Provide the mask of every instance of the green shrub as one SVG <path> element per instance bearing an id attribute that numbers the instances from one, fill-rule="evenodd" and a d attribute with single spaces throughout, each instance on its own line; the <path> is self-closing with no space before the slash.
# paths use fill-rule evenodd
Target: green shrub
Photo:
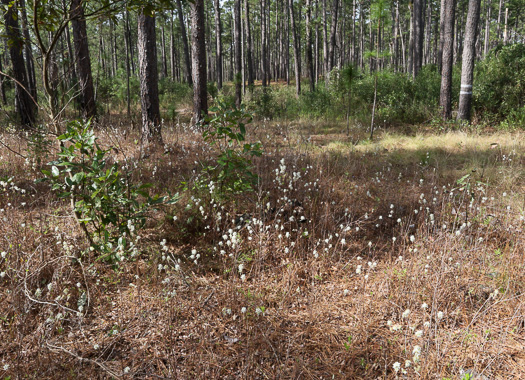
<path id="1" fill-rule="evenodd" d="M 476 66 L 473 91 L 474 102 L 474 106 L 477 111 L 493 113 L 499 115 L 500 119 L 504 119 L 508 117 L 516 119 L 516 113 L 525 106 L 525 44 L 514 44 L 506 46 L 500 46 L 492 51 L 487 58 Z"/>
<path id="2" fill-rule="evenodd" d="M 51 169 L 42 171 L 54 191 L 58 191 L 60 198 L 71 199 L 72 208 L 76 218 L 90 243 L 91 248 L 99 254 L 99 258 L 114 262 L 123 260 L 132 236 L 138 230 L 144 226 L 147 212 L 152 206 L 162 203 L 174 203 L 178 197 L 150 197 L 147 191 L 149 184 L 132 184 L 131 173 L 122 173 L 118 163 L 110 163 L 108 156 L 111 149 L 102 149 L 99 145 L 89 122 L 85 124 L 75 121 L 67 125 L 67 132 L 57 138 L 61 143 L 61 150 L 56 160 L 49 163 Z"/>
<path id="3" fill-rule="evenodd" d="M 252 172 L 252 158 L 262 154 L 262 147 L 260 143 L 245 143 L 246 125 L 251 122 L 252 116 L 242 108 L 238 109 L 231 104 L 220 103 L 209 110 L 214 113 L 203 126 L 203 138 L 212 146 L 216 148 L 218 153 L 215 161 L 207 163 L 202 163 L 201 172 L 194 184 L 192 191 L 209 193 L 213 199 L 220 200 L 227 199 L 234 195 L 253 191 L 259 177 Z M 190 190 L 187 186 L 185 190 Z"/>

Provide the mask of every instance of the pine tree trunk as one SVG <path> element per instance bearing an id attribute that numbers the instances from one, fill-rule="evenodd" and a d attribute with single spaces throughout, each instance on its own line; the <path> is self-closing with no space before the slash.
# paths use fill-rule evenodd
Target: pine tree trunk
<path id="1" fill-rule="evenodd" d="M 311 20 L 311 0 L 306 0 L 306 59 L 306 63 L 310 80 L 310 91 L 313 92 L 315 91 L 315 82 L 313 62 L 312 45 Z"/>
<path id="2" fill-rule="evenodd" d="M 24 39 L 27 41 L 24 45 L 25 55 L 25 60 L 27 67 L 28 83 L 28 87 L 33 98 L 36 103 L 37 99 L 36 75 L 33 57 L 28 26 L 27 15 L 25 3 L 25 0 L 20 0 L 20 6 L 22 18 L 22 27 Z M 33 103 L 33 105 L 36 109 L 36 104 Z M 66 30 L 68 34 L 68 29 L 66 29 Z"/>
<path id="3" fill-rule="evenodd" d="M 293 0 L 289 0 L 289 4 L 291 24 L 292 33 L 293 41 L 294 54 L 295 68 L 296 96 L 299 97 L 301 90 L 301 59 L 300 48 L 298 39 L 298 35 L 295 18 L 295 14 L 293 4 Z"/>
<path id="4" fill-rule="evenodd" d="M 356 65 L 357 64 L 356 45 L 356 8 L 357 0 L 353 0 L 352 22 L 352 43 L 351 52 L 352 50 L 351 59 L 352 65 Z"/>
<path id="5" fill-rule="evenodd" d="M 413 11 L 412 20 L 413 24 L 412 28 L 413 32 L 413 60 L 412 58 L 413 66 L 413 78 L 415 78 L 419 72 L 422 66 L 423 50 L 423 40 L 424 36 L 423 21 L 423 11 L 422 0 L 414 0 L 413 5 Z"/>
<path id="6" fill-rule="evenodd" d="M 315 23 L 315 49 L 314 47 L 315 53 L 314 59 L 315 65 L 315 82 L 317 85 L 320 73 L 320 61 L 319 57 L 320 57 L 319 51 L 320 45 L 320 34 L 318 22 L 316 22 Z M 317 0 L 315 2 L 316 6 L 315 7 L 315 20 L 317 21 L 319 16 L 319 9 L 318 5 L 319 1 Z"/>
<path id="7" fill-rule="evenodd" d="M 453 56 L 454 48 L 453 44 L 454 42 L 455 8 L 455 0 L 442 0 L 445 2 L 444 9 L 444 23 L 443 42 L 442 69 L 441 73 L 442 77 L 440 95 L 440 106 L 442 110 L 442 115 L 444 119 L 450 119 L 452 110 L 451 107 L 452 81 Z"/>
<path id="8" fill-rule="evenodd" d="M 333 0 L 332 5 L 332 12 L 331 29 L 330 38 L 329 51 L 328 70 L 328 74 L 332 70 L 335 64 L 335 56 L 336 42 L 337 24 L 338 20 L 339 2 L 338 0 Z"/>
<path id="9" fill-rule="evenodd" d="M 161 47 L 162 57 L 162 61 L 163 77 L 166 78 L 168 77 L 168 72 L 167 55 L 166 46 L 165 35 L 165 31 L 164 24 L 161 28 L 161 42 L 162 46 Z"/>
<path id="10" fill-rule="evenodd" d="M 181 0 L 177 0 L 177 8 L 179 16 L 181 35 L 183 42 L 185 65 L 186 70 L 185 72 L 186 82 L 191 86 L 193 86 L 192 73 L 192 65 L 191 65 L 188 41 L 182 8 L 182 4 Z M 202 22 L 204 31 L 204 15 Z M 202 41 L 202 42 L 204 46 L 204 41 Z"/>
<path id="11" fill-rule="evenodd" d="M 359 22 L 360 26 L 360 45 L 359 62 L 359 66 L 361 70 L 364 70 L 364 47 L 365 43 L 364 38 L 365 40 L 364 33 L 364 22 L 363 11 L 364 13 L 363 5 L 363 1 L 361 1 L 360 4 Z"/>
<path id="12" fill-rule="evenodd" d="M 443 65 L 442 63 L 443 55 L 444 31 L 445 15 L 445 10 L 446 0 L 441 0 L 440 9 L 439 35 L 439 49 L 438 51 L 437 62 L 438 69 L 441 73 Z"/>
<path id="13" fill-rule="evenodd" d="M 497 40 L 498 44 L 501 39 L 501 26 L 502 12 L 504 5 L 504 0 L 500 0 L 499 2 L 498 13 L 497 23 L 496 38 L 496 42 Z"/>
<path id="14" fill-rule="evenodd" d="M 0 95 L 2 100 L 2 104 L 5 106 L 7 103 L 4 81 L 5 77 L 1 75 L 0 76 Z M 3 71 L 3 65 L 2 63 L 3 59 L 3 55 L 0 54 L 0 71 Z"/>
<path id="15" fill-rule="evenodd" d="M 220 9 L 220 5 L 219 0 L 214 0 L 215 19 L 216 49 L 216 66 L 217 88 L 221 89 L 223 85 L 223 72 L 222 67 L 223 63 L 222 48 L 222 27 Z"/>
<path id="16" fill-rule="evenodd" d="M 138 17 L 138 46 L 139 74 L 141 94 L 142 124 L 142 141 L 147 144 L 154 142 L 160 144 L 162 143 L 160 110 L 159 104 L 158 85 L 158 78 L 155 25 L 155 19 L 154 15 L 145 14 L 142 9 Z"/>
<path id="17" fill-rule="evenodd" d="M 286 43 L 284 49 L 285 62 L 286 70 L 286 85 L 289 86 L 290 84 L 290 8 L 287 2 L 284 6 L 286 10 Z M 282 0 L 285 1 L 287 0 Z"/>
<path id="18" fill-rule="evenodd" d="M 266 23 L 266 0 L 261 0 L 261 42 L 261 66 L 262 82 L 262 86 L 265 87 L 268 85 L 268 75 L 266 62 L 267 52 L 267 34 L 268 32 L 266 28 L 267 24 Z"/>
<path id="19" fill-rule="evenodd" d="M 174 23 L 174 16 L 173 11 L 171 11 L 170 24 L 170 75 L 172 80 L 175 80 L 176 74 L 176 61 L 175 44 Z"/>
<path id="20" fill-rule="evenodd" d="M 241 0 L 234 0 L 234 26 L 235 60 L 235 75 L 234 79 L 235 87 L 235 103 L 238 109 L 240 108 L 242 100 L 242 60 L 241 37 Z"/>
<path id="21" fill-rule="evenodd" d="M 329 50 L 328 46 L 327 17 L 327 0 L 322 0 L 322 13 L 323 35 L 323 61 L 324 63 L 323 68 L 323 72 L 325 76 L 325 77 L 329 70 L 328 68 L 329 64 Z"/>
<path id="22" fill-rule="evenodd" d="M 485 28 L 484 45 L 484 49 L 483 56 L 486 57 L 488 53 L 490 45 L 490 28 L 491 8 L 491 1 L 489 0 L 487 2 L 487 14 L 485 22 Z"/>
<path id="23" fill-rule="evenodd" d="M 194 95 L 193 120 L 194 124 L 200 124 L 208 114 L 207 91 L 206 55 L 205 38 L 205 27 L 204 0 L 195 0 L 190 4 L 191 12 L 192 54 L 192 66 L 194 89 Z"/>
<path id="24" fill-rule="evenodd" d="M 462 58 L 462 63 L 461 86 L 459 101 L 458 120 L 463 120 L 470 121 L 471 112 L 472 94 L 473 77 L 475 58 L 475 45 L 477 37 L 478 24 L 480 16 L 480 6 L 481 0 L 469 0 L 469 4 L 467 18 L 465 34 L 465 39 Z"/>
<path id="25" fill-rule="evenodd" d="M 245 18 L 245 24 L 244 22 L 246 33 L 246 53 L 247 75 L 247 80 L 250 91 L 253 90 L 254 83 L 253 60 L 252 43 L 251 28 L 250 19 L 249 0 L 244 0 Z"/>
<path id="26" fill-rule="evenodd" d="M 7 6 L 7 10 L 4 15 L 5 24 L 4 25 L 6 35 L 9 42 L 9 49 L 12 65 L 12 74 L 15 81 L 15 107 L 20 117 L 21 124 L 25 127 L 29 127 L 33 125 L 35 121 L 35 116 L 34 112 L 35 104 L 30 94 L 28 74 L 27 73 L 23 55 L 23 40 L 20 33 L 16 3 L 9 6 L 11 2 L 8 0 L 2 0 L 2 3 Z"/>
<path id="27" fill-rule="evenodd" d="M 73 37 L 75 49 L 75 59 L 80 83 L 81 99 L 81 109 L 83 118 L 88 119 L 96 117 L 96 110 L 95 95 L 92 76 L 89 48 L 87 36 L 86 23 L 84 15 L 82 0 L 72 0 L 70 13 L 72 20 Z"/>
<path id="28" fill-rule="evenodd" d="M 136 71 L 134 53 L 134 45 L 132 42 L 132 36 L 131 32 L 129 16 L 129 13 L 126 9 L 126 23 L 125 27 L 126 27 L 128 41 L 130 58 L 130 63 L 131 71 L 134 75 Z"/>

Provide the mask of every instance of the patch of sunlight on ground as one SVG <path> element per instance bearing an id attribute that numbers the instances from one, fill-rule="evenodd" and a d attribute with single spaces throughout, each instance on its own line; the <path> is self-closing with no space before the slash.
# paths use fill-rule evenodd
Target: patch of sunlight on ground
<path id="1" fill-rule="evenodd" d="M 415 136 L 410 136 L 395 134 L 384 134 L 381 139 L 373 142 L 364 142 L 359 144 L 354 148 L 358 151 L 367 152 L 381 150 L 402 150 L 419 151 L 427 149 L 441 149 L 446 150 L 452 153 L 460 151 L 471 151 L 493 149 L 515 149 L 519 152 L 523 152 L 525 148 L 525 135 L 521 133 L 472 134 L 461 132 L 450 132 L 443 134 L 419 134 Z"/>

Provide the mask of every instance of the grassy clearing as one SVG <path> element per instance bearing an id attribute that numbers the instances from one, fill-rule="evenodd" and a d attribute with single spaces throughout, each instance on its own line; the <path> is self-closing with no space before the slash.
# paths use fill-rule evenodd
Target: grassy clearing
<path id="1" fill-rule="evenodd" d="M 255 162 L 260 181 L 254 192 L 217 203 L 204 191 L 187 193 L 177 205 L 152 213 L 146 229 L 140 232 L 139 254 L 121 262 L 117 270 L 88 254 L 77 260 L 87 245 L 69 212 L 69 203 L 58 200 L 46 185 L 32 182 L 40 176 L 29 160 L 0 147 L 0 273 L 0 376 L 39 378 L 75 377 L 82 378 L 398 378 L 466 378 L 466 374 L 495 379 L 519 378 L 525 370 L 525 259 L 525 163 L 523 134 L 428 134 L 412 136 L 385 133 L 373 143 L 335 133 L 328 125 L 311 126 L 300 123 L 263 123 L 253 126 L 252 138 L 263 141 L 266 154 Z M 140 160 L 136 134 L 118 126 L 97 131 L 103 144 L 117 146 L 114 158 L 133 163 L 135 178 L 154 184 L 155 191 L 176 190 L 182 181 L 194 183 L 201 163 L 211 160 L 215 153 L 184 123 L 165 128 L 166 148 Z M 14 150 L 26 156 L 25 146 L 18 137 L 3 135 L 3 142 Z"/>

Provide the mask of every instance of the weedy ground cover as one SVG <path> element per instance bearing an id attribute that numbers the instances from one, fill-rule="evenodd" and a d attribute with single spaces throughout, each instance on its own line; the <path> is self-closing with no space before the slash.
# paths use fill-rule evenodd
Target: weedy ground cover
<path id="1" fill-rule="evenodd" d="M 61 376 L 81 378 L 433 378 L 519 378 L 525 371 L 525 220 L 525 145 L 523 133 L 461 133 L 381 134 L 374 143 L 355 135 L 338 134 L 326 124 L 259 122 L 246 126 L 246 143 L 262 142 L 263 155 L 242 162 L 251 168 L 250 185 L 225 197 L 219 196 L 211 172 L 222 155 L 196 130 L 181 122 L 164 126 L 164 147 L 142 159 L 138 133 L 108 120 L 95 131 L 102 150 L 111 149 L 111 165 L 125 166 L 135 183 L 151 183 L 154 194 L 181 192 L 180 201 L 150 211 L 135 238 L 132 255 L 120 255 L 117 265 L 97 259 L 71 214 L 69 200 L 58 198 L 47 183 L 34 183 L 43 176 L 33 150 L 28 153 L 21 137 L 3 133 L 0 155 L 0 377 L 57 378 Z M 46 143 L 48 157 L 57 154 L 59 146 Z"/>

